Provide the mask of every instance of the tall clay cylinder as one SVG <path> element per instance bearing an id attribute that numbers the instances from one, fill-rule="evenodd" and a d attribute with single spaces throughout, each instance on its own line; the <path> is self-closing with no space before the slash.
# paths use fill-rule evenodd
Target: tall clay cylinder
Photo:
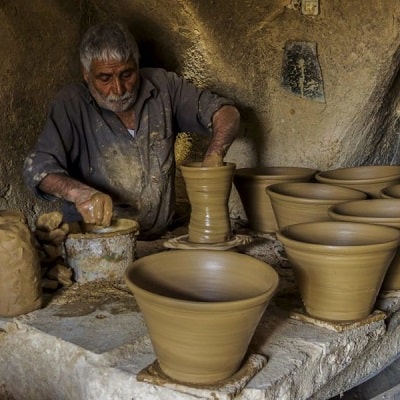
<path id="1" fill-rule="evenodd" d="M 189 234 L 188 241 L 195 243 L 221 243 L 230 239 L 231 235 L 231 228 L 228 203 L 232 187 L 233 176 L 235 169 L 235 164 L 231 163 L 226 163 L 220 167 L 202 167 L 200 162 L 180 166 L 181 170 L 190 204 L 191 204 L 191 213 L 188 232 Z"/>

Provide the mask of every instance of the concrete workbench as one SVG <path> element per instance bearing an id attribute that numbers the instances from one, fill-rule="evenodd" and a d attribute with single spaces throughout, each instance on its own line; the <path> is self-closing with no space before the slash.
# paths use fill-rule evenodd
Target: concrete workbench
<path id="1" fill-rule="evenodd" d="M 195 389 L 169 383 L 137 381 L 137 374 L 154 362 L 155 356 L 142 316 L 130 292 L 122 281 L 96 281 L 83 284 L 78 283 L 45 297 L 44 308 L 18 318 L 0 318 L 0 399 L 17 400 L 53 400 L 174 399 L 229 399 L 235 396 L 229 392 L 200 388 Z M 238 224 L 234 231 L 251 235 L 254 242 L 237 250 L 267 262 L 277 270 L 281 279 L 279 288 L 260 323 L 250 346 L 250 353 L 263 354 L 268 362 L 247 384 L 235 398 L 243 400 L 273 400 L 328 399 L 344 391 L 381 369 L 395 358 L 400 348 L 400 301 L 396 294 L 378 298 L 376 312 L 368 319 L 360 323 L 346 326 L 331 324 L 302 317 L 301 302 L 294 277 L 281 245 L 273 234 L 257 234 L 247 231 Z M 168 250 L 162 245 L 165 241 L 183 232 L 177 230 L 154 242 L 137 242 L 137 257 Z"/>

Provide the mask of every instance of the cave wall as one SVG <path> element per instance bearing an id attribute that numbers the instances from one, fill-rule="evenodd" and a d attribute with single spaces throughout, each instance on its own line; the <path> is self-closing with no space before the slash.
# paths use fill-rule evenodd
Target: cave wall
<path id="1" fill-rule="evenodd" d="M 30 0 L 0 1 L 0 49 L 3 61 L 0 65 L 0 109 L 3 117 L 0 123 L 0 209 L 20 208 L 31 218 L 43 211 L 58 205 L 35 200 L 22 183 L 21 170 L 23 160 L 36 139 L 43 124 L 48 102 L 61 86 L 80 77 L 77 48 L 81 34 L 91 23 L 106 19 L 121 19 L 127 23 L 137 38 L 141 52 L 141 66 L 157 66 L 176 71 L 198 85 L 210 88 L 235 100 L 242 114 L 241 136 L 231 147 L 226 158 L 241 167 L 268 165 L 305 166 L 322 170 L 343 166 L 370 163 L 399 163 L 400 114 L 398 69 L 400 58 L 400 3 L 396 0 L 376 0 L 365 5 L 365 0 L 320 0 L 319 15 L 312 16 L 301 13 L 301 0 L 201 0 L 121 0 L 114 2 L 103 0 Z M 320 82 L 306 69 L 301 69 L 299 59 L 292 59 L 286 50 L 294 42 L 313 47 L 315 51 L 309 65 L 318 66 Z M 232 214 L 241 214 L 237 198 L 231 208 Z M 285 76 L 294 79 L 292 87 L 288 87 Z M 302 84 L 302 89 L 296 92 L 293 88 Z M 313 96 L 319 87 L 319 96 Z"/>

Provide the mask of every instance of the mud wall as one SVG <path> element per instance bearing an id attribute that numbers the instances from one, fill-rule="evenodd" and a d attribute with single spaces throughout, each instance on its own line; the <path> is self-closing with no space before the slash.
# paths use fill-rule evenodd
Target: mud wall
<path id="1" fill-rule="evenodd" d="M 106 19 L 120 19 L 127 22 L 140 43 L 142 66 L 157 66 L 176 71 L 200 86 L 205 86 L 235 99 L 242 114 L 241 136 L 230 149 L 227 158 L 239 167 L 262 165 L 304 166 L 322 169 L 369 163 L 399 163 L 400 123 L 399 86 L 398 69 L 400 58 L 400 5 L 397 0 L 375 0 L 366 7 L 364 0 L 320 0 L 318 15 L 306 15 L 301 11 L 301 0 L 240 1 L 236 0 L 121 0 L 117 2 L 102 0 L 58 0 L 4 1 L 0 2 L 0 49 L 3 61 L 0 65 L 0 109 L 3 117 L 0 123 L 0 208 L 20 208 L 30 217 L 57 205 L 38 201 L 26 190 L 21 177 L 22 162 L 40 132 L 49 100 L 64 83 L 80 78 L 77 51 L 80 36 L 89 24 Z M 233 204 L 232 213 L 240 213 L 240 204 Z M 302 45 L 293 53 L 293 43 Z"/>

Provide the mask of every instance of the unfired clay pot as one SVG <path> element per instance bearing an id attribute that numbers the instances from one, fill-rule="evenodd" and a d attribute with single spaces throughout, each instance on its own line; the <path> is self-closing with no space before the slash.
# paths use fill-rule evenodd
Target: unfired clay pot
<path id="1" fill-rule="evenodd" d="M 200 161 L 180 166 L 191 208 L 191 212 L 188 230 L 188 241 L 195 243 L 223 243 L 230 239 L 232 235 L 228 205 L 229 198 L 232 187 L 232 181 L 235 168 L 235 164 L 231 163 L 225 163 L 225 165 L 220 167 L 202 167 Z"/>
<path id="2" fill-rule="evenodd" d="M 333 220 L 341 221 L 358 222 L 383 225 L 395 227 L 400 229 L 400 199 L 367 199 L 369 200 L 353 201 L 336 205 L 332 207 L 327 211 Z M 382 285 L 382 290 L 400 290 L 400 251 L 398 249 L 394 258 L 389 267 Z"/>
<path id="3" fill-rule="evenodd" d="M 393 184 L 395 185 L 391 185 L 384 188 L 380 191 L 380 197 L 383 198 L 395 198 L 400 199 L 400 184 Z"/>
<path id="4" fill-rule="evenodd" d="M 327 171 L 318 172 L 315 177 L 318 182 L 353 188 L 367 193 L 371 198 L 380 198 L 380 191 L 384 188 L 393 184 L 400 183 L 400 166 L 392 165 L 371 165 L 369 166 L 364 166 L 343 168 Z"/>
<path id="5" fill-rule="evenodd" d="M 333 321 L 354 321 L 366 318 L 372 311 L 385 274 L 400 242 L 400 231 L 395 228 L 386 226 L 352 222 L 326 221 L 297 224 L 288 226 L 277 232 L 277 236 L 283 245 L 289 260 L 293 267 L 305 308 L 307 313 L 316 318 Z"/>
<path id="6" fill-rule="evenodd" d="M 234 183 L 239 195 L 248 220 L 248 224 L 251 229 L 260 232 L 275 232 L 278 227 L 269 197 L 265 191 L 266 187 L 270 185 L 282 182 L 304 182 L 312 180 L 317 170 L 308 168 L 296 167 L 266 167 L 262 168 L 245 168 L 237 169 L 234 176 Z"/>
<path id="7" fill-rule="evenodd" d="M 266 192 L 270 198 L 272 206 L 278 225 L 280 229 L 288 225 L 305 222 L 324 221 L 329 221 L 328 209 L 334 204 L 341 203 L 345 201 L 367 199 L 367 194 L 363 192 L 348 188 L 319 183 L 305 182 L 285 182 L 271 185 L 266 188 Z"/>
<path id="8" fill-rule="evenodd" d="M 231 376 L 239 369 L 257 325 L 277 287 L 279 278 L 274 269 L 267 264 L 250 256 L 231 251 L 193 250 L 170 250 L 138 259 L 126 270 L 125 277 L 127 284 L 134 295 L 142 312 L 158 361 L 163 372 L 171 378 L 181 382 L 205 384 L 215 383 Z"/>

